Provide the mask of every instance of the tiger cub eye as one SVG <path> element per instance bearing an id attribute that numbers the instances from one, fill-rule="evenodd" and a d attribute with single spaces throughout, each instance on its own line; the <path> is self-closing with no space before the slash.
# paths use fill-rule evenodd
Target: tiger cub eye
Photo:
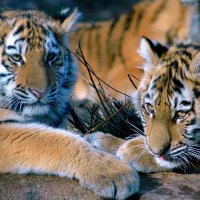
<path id="1" fill-rule="evenodd" d="M 176 114 L 177 118 L 180 119 L 185 119 L 189 114 L 189 112 L 182 111 L 178 111 Z"/>
<path id="2" fill-rule="evenodd" d="M 51 54 L 50 52 L 47 56 L 47 61 L 49 62 L 53 61 L 56 57 L 56 55 L 53 51 Z"/>
<path id="3" fill-rule="evenodd" d="M 145 109 L 146 109 L 148 113 L 153 114 L 154 114 L 154 109 L 153 105 L 152 105 L 148 103 L 146 104 L 145 105 Z"/>
<path id="4" fill-rule="evenodd" d="M 13 54 L 9 56 L 10 60 L 14 62 L 22 62 L 23 60 L 22 56 L 19 54 Z"/>

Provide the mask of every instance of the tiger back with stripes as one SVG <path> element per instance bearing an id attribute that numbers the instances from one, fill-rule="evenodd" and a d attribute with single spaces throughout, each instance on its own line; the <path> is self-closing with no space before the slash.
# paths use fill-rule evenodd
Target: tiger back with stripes
<path id="1" fill-rule="evenodd" d="M 79 15 L 76 9 L 72 12 L 65 9 L 54 19 L 41 12 L 35 10 L 19 11 L 12 11 L 6 10 L 1 12 L 0 17 L 0 173 L 13 173 L 24 174 L 29 173 L 58 175 L 59 176 L 78 179 L 81 185 L 92 190 L 101 196 L 108 198 L 124 199 L 134 193 L 138 191 L 139 181 L 137 173 L 122 161 L 117 160 L 115 157 L 96 150 L 91 145 L 78 135 L 70 131 L 60 129 L 55 127 L 63 127 L 66 120 L 66 114 L 69 110 L 68 105 L 68 101 L 71 95 L 77 77 L 78 71 L 75 62 L 66 42 L 67 36 L 72 27 Z"/>
<path id="2" fill-rule="evenodd" d="M 72 32 L 70 44 L 74 52 L 76 50 L 77 44 L 80 40 L 81 47 L 87 61 L 94 70 L 97 75 L 109 84 L 120 91 L 130 95 L 135 91 L 135 87 L 131 83 L 128 78 L 128 73 L 131 73 L 139 79 L 143 76 L 143 71 L 138 67 L 141 65 L 142 61 L 141 57 L 137 54 L 137 49 L 142 35 L 164 43 L 171 43 L 188 39 L 191 30 L 190 23 L 195 12 L 195 6 L 187 6 L 180 2 L 181 0 L 144 0 L 133 6 L 131 10 L 115 19 L 103 22 L 89 23 L 84 23 L 78 24 L 77 28 L 78 29 Z M 75 89 L 75 93 L 78 98 L 82 98 L 96 95 L 93 89 L 85 82 L 84 78 L 88 79 L 86 68 L 79 63 L 81 67 L 81 76 Z M 113 96 L 124 100 L 124 96 L 111 90 L 109 91 Z M 139 83 L 138 79 L 133 79 L 137 86 Z"/>
<path id="3" fill-rule="evenodd" d="M 167 47 L 160 44 L 147 38 L 142 38 L 139 50 L 140 54 L 145 60 L 143 65 L 144 75 L 139 85 L 138 90 L 135 94 L 133 103 L 138 116 L 142 121 L 144 132 L 133 126 L 138 135 L 127 141 L 114 137 L 108 134 L 96 133 L 89 136 L 88 140 L 99 149 L 114 153 L 121 159 L 124 160 L 139 171 L 147 173 L 151 172 L 166 171 L 172 170 L 176 168 L 180 168 L 184 170 L 190 169 L 196 162 L 198 167 L 200 156 L 200 43 L 181 43 Z"/>

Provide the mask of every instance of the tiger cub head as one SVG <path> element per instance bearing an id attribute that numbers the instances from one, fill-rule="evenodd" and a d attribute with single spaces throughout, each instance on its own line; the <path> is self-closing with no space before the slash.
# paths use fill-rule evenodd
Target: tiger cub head
<path id="1" fill-rule="evenodd" d="M 139 86 L 135 101 L 136 101 L 136 108 L 141 119 L 144 129 L 146 147 L 150 153 L 154 156 L 160 165 L 166 167 L 174 167 L 189 161 L 193 157 L 200 158 L 200 43 L 178 44 L 169 48 L 146 38 L 142 38 L 139 50 L 140 55 L 144 58 L 145 62 L 143 66 L 144 71 L 144 75 Z"/>
<path id="2" fill-rule="evenodd" d="M 0 106 L 9 109 L 13 110 L 27 117 L 49 114 L 49 112 L 59 112 L 66 109 L 66 103 L 70 96 L 72 91 L 72 87 L 76 80 L 78 71 L 75 64 L 72 56 L 66 44 L 67 34 L 79 16 L 79 14 L 76 9 L 72 12 L 66 9 L 59 14 L 52 18 L 41 12 L 35 10 L 19 11 L 14 11 L 6 10 L 1 13 L 0 18 Z"/>

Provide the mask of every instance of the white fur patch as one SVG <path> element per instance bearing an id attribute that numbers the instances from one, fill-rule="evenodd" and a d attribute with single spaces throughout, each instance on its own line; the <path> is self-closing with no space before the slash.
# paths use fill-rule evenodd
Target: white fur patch
<path id="1" fill-rule="evenodd" d="M 172 169 L 179 166 L 178 163 L 174 163 L 164 160 L 160 159 L 159 157 L 155 157 L 155 161 L 162 167 L 169 169 Z"/>
<path id="2" fill-rule="evenodd" d="M 26 106 L 23 110 L 22 114 L 25 115 L 31 116 L 34 115 L 39 115 L 48 114 L 50 111 L 49 105 L 42 105 L 44 106 L 39 105 L 36 105 L 32 106 Z"/>

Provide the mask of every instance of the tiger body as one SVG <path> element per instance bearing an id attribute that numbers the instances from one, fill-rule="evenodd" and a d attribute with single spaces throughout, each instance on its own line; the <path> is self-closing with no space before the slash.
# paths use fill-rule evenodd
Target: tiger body
<path id="1" fill-rule="evenodd" d="M 126 161 L 133 167 L 142 172 L 154 172 L 171 170 L 177 168 L 181 168 L 185 170 L 192 166 L 195 159 L 198 163 L 200 159 L 200 100 L 200 43 L 181 43 L 168 48 L 146 38 L 142 38 L 139 51 L 141 56 L 146 60 L 143 66 L 144 71 L 144 75 L 139 85 L 138 90 L 135 94 L 134 101 L 135 108 L 143 124 L 144 132 L 138 131 L 139 135 L 136 137 L 127 141 L 114 137 L 108 134 L 96 133 L 88 136 L 88 140 L 96 147 L 115 154 L 121 159 Z"/>
<path id="2" fill-rule="evenodd" d="M 39 174 L 51 174 L 78 179 L 82 185 L 94 191 L 101 196 L 110 198 L 123 199 L 138 191 L 139 180 L 137 173 L 122 161 L 117 160 L 114 156 L 95 150 L 91 145 L 78 135 L 70 131 L 62 130 L 66 121 L 66 115 L 69 111 L 68 102 L 78 75 L 78 69 L 75 61 L 66 44 L 67 35 L 79 16 L 76 10 L 69 14 L 68 10 L 63 10 L 60 15 L 54 19 L 41 12 L 32 10 L 22 11 L 12 11 L 6 10 L 1 12 L 0 19 L 0 124 L 0 173 L 13 173 L 24 174 L 32 172 Z"/>
<path id="3" fill-rule="evenodd" d="M 190 25 L 191 19 L 194 14 L 195 10 L 193 6 L 188 6 L 184 5 L 178 0 L 147 0 L 134 5 L 130 12 L 124 14 L 113 20 L 103 22 L 78 24 L 77 30 L 72 32 L 70 44 L 74 52 L 76 50 L 77 44 L 80 40 L 81 47 L 87 61 L 94 70 L 96 74 L 106 82 L 115 88 L 127 94 L 132 94 L 135 88 L 128 79 L 127 73 L 131 73 L 140 80 L 143 74 L 143 70 L 139 68 L 142 62 L 141 57 L 137 54 L 137 50 L 141 36 L 145 35 L 145 36 L 164 43 L 172 43 L 175 41 L 179 41 L 188 39 L 191 28 Z M 89 79 L 85 67 L 81 67 L 82 74 L 78 83 L 75 89 L 75 94 L 79 99 L 95 95 L 93 91 L 84 80 L 85 76 L 88 81 Z M 124 100 L 124 96 L 117 93 L 112 90 L 108 91 L 115 97 Z M 133 80 L 137 86 L 139 83 L 138 79 L 133 79 Z"/>

